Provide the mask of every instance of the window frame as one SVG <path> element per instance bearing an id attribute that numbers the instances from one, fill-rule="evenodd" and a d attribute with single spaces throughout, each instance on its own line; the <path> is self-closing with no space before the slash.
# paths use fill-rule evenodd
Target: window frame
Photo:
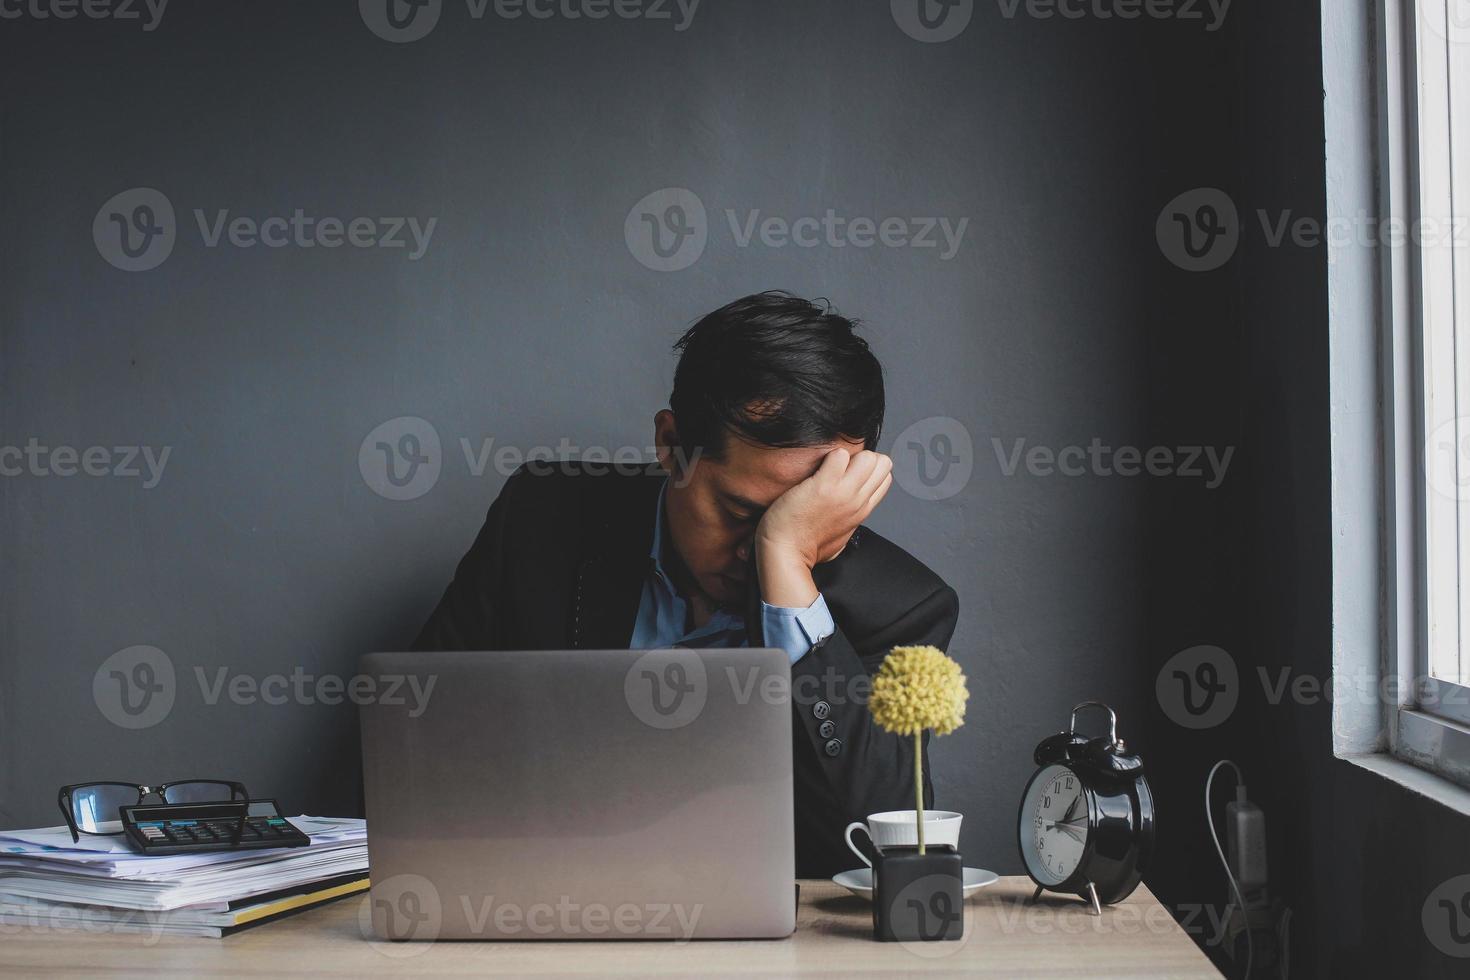
<path id="1" fill-rule="evenodd" d="M 1458 674 L 1464 679 L 1461 634 L 1468 581 L 1463 586 L 1458 554 L 1465 532 L 1458 500 L 1432 486 L 1430 437 L 1448 423 L 1457 437 L 1455 262 L 1470 262 L 1470 255 L 1456 255 L 1451 140 L 1451 40 L 1445 0 L 1385 0 L 1380 9 L 1380 203 L 1380 214 L 1408 229 L 1450 228 L 1450 235 L 1413 233 L 1406 247 L 1382 247 L 1384 388 L 1386 638 L 1389 642 L 1383 675 L 1398 682 L 1384 689 L 1384 728 L 1392 755 L 1465 786 L 1470 786 L 1470 688 L 1434 676 L 1435 659 L 1453 650 Z M 1461 208 L 1470 218 L 1470 201 Z"/>

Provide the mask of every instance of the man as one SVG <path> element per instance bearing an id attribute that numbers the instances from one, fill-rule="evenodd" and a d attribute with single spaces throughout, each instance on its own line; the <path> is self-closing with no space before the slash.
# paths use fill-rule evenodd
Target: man
<path id="1" fill-rule="evenodd" d="M 669 406 L 653 418 L 658 465 L 629 472 L 595 465 L 529 464 L 509 479 L 415 646 L 419 650 L 652 648 L 756 645 L 783 648 L 792 660 L 797 875 L 830 876 L 854 864 L 843 842 L 844 827 L 871 812 L 913 807 L 913 744 L 877 728 L 867 710 L 868 681 L 893 645 L 924 644 L 946 647 L 957 623 L 957 595 L 937 575 L 895 545 L 861 525 L 892 485 L 891 460 L 875 451 L 885 409 L 881 366 L 848 319 L 800 298 L 770 291 L 738 300 L 702 318 L 674 345 L 681 353 Z M 927 763 L 924 767 L 926 804 L 933 798 Z"/>

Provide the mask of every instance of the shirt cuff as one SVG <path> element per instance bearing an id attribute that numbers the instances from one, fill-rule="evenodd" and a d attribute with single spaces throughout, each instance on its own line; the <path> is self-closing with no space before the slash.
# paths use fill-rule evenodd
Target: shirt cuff
<path id="1" fill-rule="evenodd" d="M 805 608 L 778 607 L 762 602 L 762 622 L 764 638 L 767 646 L 782 648 L 787 652 L 793 665 L 815 646 L 835 632 L 835 624 L 824 598 L 820 593 L 811 605 Z"/>

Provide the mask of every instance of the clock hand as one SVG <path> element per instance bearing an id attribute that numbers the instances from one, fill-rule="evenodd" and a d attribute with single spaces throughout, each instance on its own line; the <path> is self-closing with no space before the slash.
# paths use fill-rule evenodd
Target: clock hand
<path id="1" fill-rule="evenodd" d="M 1075 840 L 1080 842 L 1084 840 L 1083 836 L 1079 830 L 1072 824 L 1056 824 L 1056 828 L 1071 837 Z"/>
<path id="2" fill-rule="evenodd" d="M 1073 817 L 1081 797 L 1074 797 L 1062 817 L 1062 822 L 1069 822 Z"/>
<path id="3" fill-rule="evenodd" d="M 1065 833 L 1080 841 L 1083 838 L 1077 826 L 1085 822 L 1085 817 L 1077 820 L 1071 821 L 1044 821 L 1044 829 L 1049 831 L 1052 830 L 1057 830 Z"/>

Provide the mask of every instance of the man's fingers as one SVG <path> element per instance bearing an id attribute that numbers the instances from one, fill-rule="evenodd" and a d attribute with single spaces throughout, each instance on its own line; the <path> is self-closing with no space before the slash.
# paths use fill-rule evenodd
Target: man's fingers
<path id="1" fill-rule="evenodd" d="M 880 457 L 878 453 L 868 450 L 864 450 L 852 456 L 843 478 L 844 489 L 848 492 L 857 494 L 863 486 L 878 464 Z"/>
<path id="2" fill-rule="evenodd" d="M 850 455 L 846 449 L 838 448 L 827 453 L 813 476 L 835 481 L 840 481 L 849 466 Z"/>
<path id="3" fill-rule="evenodd" d="M 891 471 L 884 476 L 877 489 L 867 499 L 863 506 L 858 523 L 862 523 L 873 511 L 885 496 L 892 484 L 893 479 Z"/>
<path id="4" fill-rule="evenodd" d="M 885 455 L 875 453 L 874 466 L 857 491 L 857 495 L 860 500 L 866 501 L 882 482 L 884 478 L 892 472 L 892 459 Z"/>

